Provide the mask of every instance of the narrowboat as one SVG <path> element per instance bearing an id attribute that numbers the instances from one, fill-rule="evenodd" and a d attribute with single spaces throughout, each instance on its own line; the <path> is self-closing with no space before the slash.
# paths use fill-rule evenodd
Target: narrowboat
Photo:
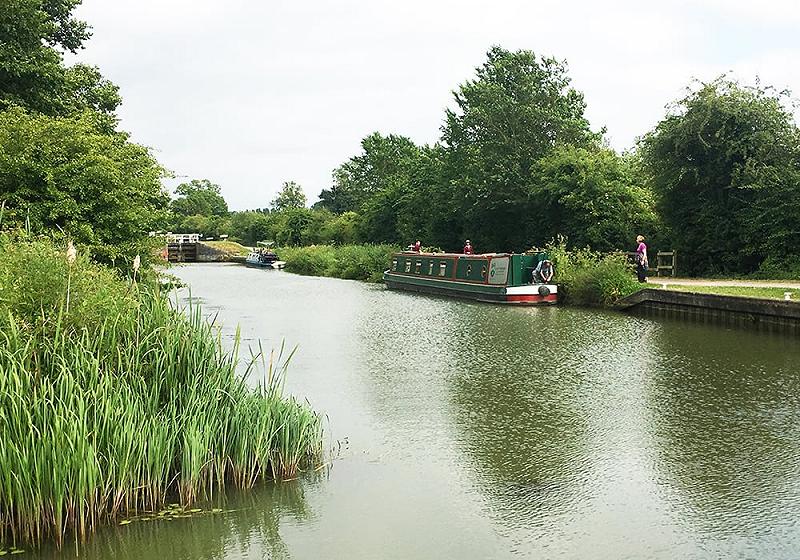
<path id="1" fill-rule="evenodd" d="M 245 259 L 245 264 L 248 266 L 266 268 L 282 269 L 285 265 L 285 261 L 280 261 L 275 253 L 264 249 L 257 249 L 250 252 Z"/>
<path id="2" fill-rule="evenodd" d="M 421 253 L 406 251 L 393 255 L 390 269 L 384 272 L 384 282 L 389 288 L 466 298 L 486 302 L 523 305 L 544 305 L 557 303 L 558 289 L 554 283 L 539 283 L 534 277 L 534 272 L 541 261 L 547 260 L 547 255 L 542 252 L 520 254 L 502 253 L 472 254 L 438 253 Z"/>

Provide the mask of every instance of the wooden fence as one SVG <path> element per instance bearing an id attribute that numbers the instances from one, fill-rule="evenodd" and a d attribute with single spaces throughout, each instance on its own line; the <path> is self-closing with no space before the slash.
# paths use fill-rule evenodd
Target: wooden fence
<path id="1" fill-rule="evenodd" d="M 649 271 L 655 271 L 655 276 L 669 276 L 673 277 L 677 276 L 677 251 L 674 250 L 670 251 L 660 251 L 656 253 L 655 267 L 651 266 Z M 627 256 L 633 261 L 635 262 L 636 252 L 626 252 Z"/>

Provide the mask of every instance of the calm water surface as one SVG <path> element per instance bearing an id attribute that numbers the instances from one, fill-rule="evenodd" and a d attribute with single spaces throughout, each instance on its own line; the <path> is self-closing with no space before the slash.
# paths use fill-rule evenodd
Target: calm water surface
<path id="1" fill-rule="evenodd" d="M 189 265 L 173 271 L 191 286 L 192 298 L 220 323 L 229 344 L 238 324 L 245 345 L 298 346 L 286 387 L 328 416 L 328 444 L 339 451 L 330 469 L 287 483 L 261 485 L 257 490 L 228 496 L 223 515 L 104 528 L 78 555 L 85 558 L 151 559 L 338 558 L 354 559 L 589 558 L 798 558 L 800 552 L 800 343 L 796 338 L 564 308 L 509 308 L 386 291 L 383 287 L 226 265 Z M 52 556 L 76 557 L 74 548 Z"/>

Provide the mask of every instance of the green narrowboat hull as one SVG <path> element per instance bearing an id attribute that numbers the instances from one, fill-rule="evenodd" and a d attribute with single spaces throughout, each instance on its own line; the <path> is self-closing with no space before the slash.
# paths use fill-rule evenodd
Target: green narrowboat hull
<path id="1" fill-rule="evenodd" d="M 391 268 L 384 273 L 384 282 L 389 289 L 401 290 L 467 299 L 485 302 L 521 305 L 552 305 L 557 303 L 557 286 L 553 284 L 537 284 L 532 281 L 531 272 L 540 259 L 544 258 L 541 254 L 525 255 L 499 254 L 471 255 L 403 252 L 394 255 Z"/>

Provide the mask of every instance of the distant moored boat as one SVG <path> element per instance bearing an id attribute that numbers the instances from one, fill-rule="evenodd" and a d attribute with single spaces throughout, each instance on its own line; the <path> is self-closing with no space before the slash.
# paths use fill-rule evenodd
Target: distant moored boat
<path id="1" fill-rule="evenodd" d="M 285 267 L 285 262 L 279 260 L 277 255 L 274 252 L 262 249 L 258 249 L 250 252 L 245 259 L 245 264 L 248 266 L 267 268 L 281 269 Z"/>
<path id="2" fill-rule="evenodd" d="M 471 255 L 448 253 L 418 253 L 409 251 L 393 254 L 391 268 L 384 273 L 384 281 L 389 289 L 399 289 L 472 299 L 487 302 L 528 305 L 556 304 L 558 291 L 557 285 L 550 283 L 538 283 L 533 277 L 539 262 L 548 258 L 544 252 L 519 254 L 493 253 Z"/>

